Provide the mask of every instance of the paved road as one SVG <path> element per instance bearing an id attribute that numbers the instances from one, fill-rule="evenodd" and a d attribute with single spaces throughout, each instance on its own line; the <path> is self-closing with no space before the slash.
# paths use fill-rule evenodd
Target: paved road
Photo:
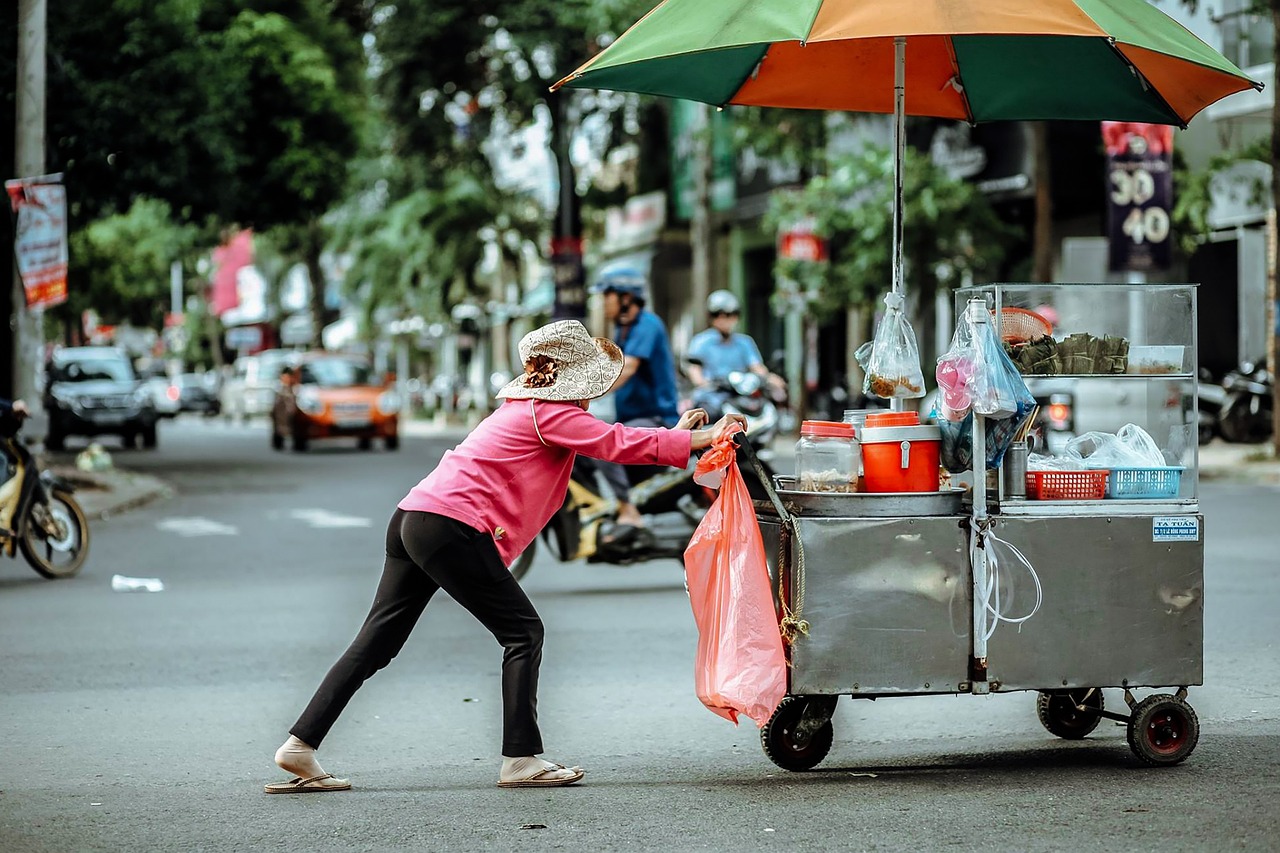
<path id="1" fill-rule="evenodd" d="M 164 425 L 159 453 L 121 452 L 117 462 L 172 480 L 177 496 L 95 525 L 92 561 L 77 580 L 50 584 L 11 560 L 0 567 L 0 851 L 179 850 L 885 850 L 1275 850 L 1280 829 L 1280 691 L 1275 682 L 1280 602 L 1280 489 L 1212 484 L 1203 490 L 1207 524 L 1205 687 L 1191 692 L 1204 729 L 1199 749 L 1182 767 L 1142 769 L 1125 746 L 1123 729 L 1107 722 L 1085 742 L 1060 742 L 1040 729 L 1030 694 L 841 703 L 833 751 L 817 772 L 789 775 L 767 762 L 749 721 L 737 729 L 701 708 L 691 690 L 695 633 L 676 562 L 623 569 L 553 564 L 540 558 L 526 584 L 549 627 L 540 708 L 550 757 L 583 764 L 591 773 L 580 788 L 548 791 L 498 790 L 498 647 L 456 604 L 439 597 L 398 660 L 356 697 L 320 753 L 327 767 L 355 780 L 355 792 L 304 797 L 266 797 L 260 784 L 280 777 L 269 757 L 323 673 L 353 634 L 370 600 L 390 508 L 446 448 L 439 440 L 409 439 L 399 453 L 321 446 L 307 455 L 272 454 L 263 430 L 182 421 Z M 112 593 L 114 574 L 162 578 L 168 588 L 159 594 Z"/>

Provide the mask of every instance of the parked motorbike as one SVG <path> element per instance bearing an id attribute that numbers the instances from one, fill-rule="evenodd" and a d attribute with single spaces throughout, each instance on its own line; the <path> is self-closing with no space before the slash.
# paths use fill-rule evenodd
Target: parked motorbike
<path id="1" fill-rule="evenodd" d="M 1199 381 L 1197 386 L 1198 432 L 1198 443 L 1202 446 L 1210 443 L 1215 436 L 1219 435 L 1219 418 L 1228 398 L 1228 392 L 1222 384 L 1216 381 L 1207 369 L 1201 368 L 1199 372 Z"/>
<path id="2" fill-rule="evenodd" d="M 616 525 L 617 504 L 594 465 L 594 460 L 580 456 L 575 463 L 564 503 L 541 532 L 540 538 L 559 562 L 584 559 L 589 563 L 624 565 L 658 559 L 681 559 L 692 535 L 715 498 L 715 492 L 693 482 L 695 459 L 684 470 L 652 466 L 626 466 L 631 485 L 631 499 L 646 520 L 643 527 L 620 527 Z M 776 431 L 776 421 L 771 429 L 758 414 L 759 435 L 751 425 L 746 434 L 758 456 L 766 451 Z M 509 567 L 516 579 L 522 579 L 531 568 L 538 543 L 536 539 Z M 752 498 L 764 500 L 767 495 L 754 470 L 739 463 Z M 759 459 L 768 478 L 774 473 L 765 458 Z M 727 404 L 723 412 L 737 411 Z M 753 416 L 744 412 L 750 425 Z"/>
<path id="3" fill-rule="evenodd" d="M 1226 441 L 1234 443 L 1254 443 L 1266 440 L 1271 436 L 1273 425 L 1273 378 L 1264 363 L 1243 362 L 1236 370 L 1231 371 L 1224 377 L 1222 385 L 1226 392 L 1226 399 L 1219 413 L 1217 425 L 1218 431 Z"/>
<path id="4" fill-rule="evenodd" d="M 0 438 L 9 461 L 5 462 L 10 477 L 0 484 L 0 552 L 13 558 L 19 550 L 38 574 L 51 579 L 71 577 L 80 571 L 87 557 L 89 544 L 88 524 L 84 512 L 72 496 L 73 486 L 50 472 L 40 470 L 32 454 L 16 437 L 23 418 L 15 415 L 5 419 L 10 423 L 0 424 Z"/>

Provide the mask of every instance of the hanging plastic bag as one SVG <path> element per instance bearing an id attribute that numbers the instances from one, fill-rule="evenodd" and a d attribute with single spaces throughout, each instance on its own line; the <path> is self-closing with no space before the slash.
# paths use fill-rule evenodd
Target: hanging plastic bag
<path id="1" fill-rule="evenodd" d="M 698 526 L 684 554 L 687 587 L 699 636 L 695 671 L 696 691 L 699 699 L 710 710 L 736 724 L 741 713 L 763 727 L 785 695 L 787 679 L 786 665 L 763 543 L 751 499 L 736 462 L 736 450 L 729 436 L 707 451 L 697 463 L 694 481 L 712 488 L 719 484 L 719 495 Z"/>
<path id="2" fill-rule="evenodd" d="M 919 347 L 913 330 L 902 309 L 904 300 L 900 294 L 890 291 L 884 298 L 887 309 L 876 330 L 874 341 L 865 344 L 854 354 L 865 373 L 863 391 L 865 395 L 883 398 L 919 398 L 925 395 L 923 374 L 920 363 Z"/>
<path id="3" fill-rule="evenodd" d="M 1035 408 L 1036 402 L 1014 364 L 998 342 L 989 322 L 974 322 L 972 311 L 966 311 L 959 321 L 948 352 L 939 358 L 936 372 L 940 393 L 933 415 L 942 433 L 941 463 L 950 473 L 959 473 L 973 469 L 972 446 L 973 417 L 975 412 L 986 419 L 986 468 L 998 468 L 1015 435 Z M 976 309 L 984 321 L 986 308 L 983 304 Z"/>

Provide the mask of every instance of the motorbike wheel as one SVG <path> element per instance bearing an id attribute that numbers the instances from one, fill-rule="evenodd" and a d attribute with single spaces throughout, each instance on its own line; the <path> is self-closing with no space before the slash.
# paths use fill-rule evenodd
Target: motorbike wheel
<path id="1" fill-rule="evenodd" d="M 523 579 L 528 573 L 532 566 L 533 560 L 536 550 L 536 538 L 516 559 L 509 568 L 510 573 L 518 581 Z"/>
<path id="2" fill-rule="evenodd" d="M 19 546 L 24 556 L 38 574 L 50 579 L 68 578 L 78 574 L 87 558 L 89 546 L 89 533 L 87 520 L 80 506 L 68 493 L 55 489 L 51 494 L 47 510 L 60 532 L 59 536 L 52 538 L 34 516 L 24 520 Z"/>

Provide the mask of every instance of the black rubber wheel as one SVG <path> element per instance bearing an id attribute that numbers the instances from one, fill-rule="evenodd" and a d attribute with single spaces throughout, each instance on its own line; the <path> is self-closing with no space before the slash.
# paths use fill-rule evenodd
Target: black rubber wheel
<path id="1" fill-rule="evenodd" d="M 271 446 L 273 450 L 282 451 L 285 447 L 285 439 L 283 435 L 273 431 L 271 438 Z"/>
<path id="2" fill-rule="evenodd" d="M 1252 399 L 1236 397 L 1229 401 L 1219 416 L 1219 431 L 1226 442 L 1233 443 L 1254 443 L 1262 441 L 1270 436 L 1272 420 L 1270 401 L 1260 398 Z"/>
<path id="3" fill-rule="evenodd" d="M 805 771 L 813 768 L 825 758 L 833 744 L 834 732 L 830 717 L 834 711 L 838 696 L 787 696 L 780 704 L 761 731 L 762 746 L 766 755 L 778 766 L 789 771 Z M 806 737 L 797 731 L 807 709 L 817 703 L 813 710 L 827 719 Z"/>
<path id="4" fill-rule="evenodd" d="M 148 426 L 144 427 L 141 432 L 142 444 L 145 449 L 153 449 L 157 447 L 158 439 L 157 425 L 153 423 Z"/>
<path id="5" fill-rule="evenodd" d="M 46 449 L 52 451 L 62 451 L 65 447 L 65 436 L 60 433 L 56 433 L 51 430 L 46 436 L 44 443 Z"/>
<path id="6" fill-rule="evenodd" d="M 138 444 L 138 433 L 135 431 L 125 432 L 121 437 L 123 446 L 128 449 L 136 449 Z"/>
<path id="7" fill-rule="evenodd" d="M 509 568 L 510 573 L 518 581 L 527 575 L 532 565 L 533 559 L 536 552 L 536 538 L 516 559 Z"/>
<path id="8" fill-rule="evenodd" d="M 292 437 L 292 449 L 296 452 L 304 452 L 308 450 L 309 444 L 309 438 L 305 431 L 294 429 Z"/>
<path id="9" fill-rule="evenodd" d="M 50 518 L 57 528 L 57 533 L 52 535 L 33 518 L 26 519 L 19 546 L 24 556 L 37 573 L 48 579 L 69 578 L 79 573 L 87 558 L 89 543 L 89 532 L 87 520 L 82 509 L 71 495 L 56 488 L 50 493 L 47 509 Z"/>
<path id="10" fill-rule="evenodd" d="M 1143 761 L 1154 766 L 1172 766 L 1186 759 L 1196 747 L 1200 732 L 1198 718 L 1189 704 L 1171 694 L 1156 694 L 1141 701 L 1134 707 L 1127 728 L 1128 743 L 1134 754 Z"/>
<path id="11" fill-rule="evenodd" d="M 1099 711 L 1104 710 L 1104 701 L 1101 689 L 1096 689 L 1091 692 L 1087 690 L 1065 691 L 1039 694 L 1037 701 L 1037 716 L 1044 728 L 1052 734 L 1065 739 L 1081 739 L 1095 730 L 1101 720 L 1100 715 L 1079 711 L 1076 706 L 1081 704 Z"/>
<path id="12" fill-rule="evenodd" d="M 370 437 L 360 437 L 358 439 L 357 446 L 360 451 L 368 451 L 372 449 L 373 443 L 373 439 Z"/>
<path id="13" fill-rule="evenodd" d="M 398 434 L 396 434 L 387 436 L 384 440 L 385 449 L 389 451 L 395 451 L 399 449 L 400 445 Z"/>

